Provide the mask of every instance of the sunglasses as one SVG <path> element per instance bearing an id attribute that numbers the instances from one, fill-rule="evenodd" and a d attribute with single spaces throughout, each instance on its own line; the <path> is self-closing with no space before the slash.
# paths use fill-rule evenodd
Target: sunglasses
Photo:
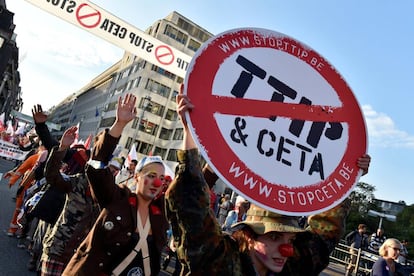
<path id="1" fill-rule="evenodd" d="M 389 248 L 391 248 L 395 251 L 401 251 L 401 248 L 391 247 Z"/>

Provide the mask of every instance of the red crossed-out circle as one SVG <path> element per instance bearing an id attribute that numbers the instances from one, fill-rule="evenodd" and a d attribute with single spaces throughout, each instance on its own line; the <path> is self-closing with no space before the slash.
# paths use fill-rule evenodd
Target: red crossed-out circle
<path id="1" fill-rule="evenodd" d="M 339 204 L 351 191 L 360 176 L 360 172 L 356 165 L 356 160 L 366 152 L 366 131 L 365 122 L 358 103 L 346 82 L 332 66 L 317 53 L 307 46 L 285 35 L 272 31 L 261 29 L 237 29 L 224 32 L 211 39 L 203 45 L 192 59 L 187 73 L 184 93 L 187 94 L 196 107 L 187 117 L 190 128 L 203 156 L 221 178 L 227 184 L 256 204 L 273 211 L 289 215 L 308 215 L 327 210 Z M 279 116 L 298 120 L 320 122 L 341 122 L 348 126 L 348 138 L 345 152 L 334 171 L 322 181 L 293 188 L 275 183 L 269 183 L 262 177 L 250 169 L 235 153 L 229 145 L 223 135 L 219 125 L 214 116 L 216 114 L 224 114 L 236 116 L 251 116 L 261 118 L 269 118 L 273 116 Z M 326 66 L 318 74 L 335 90 L 342 105 L 337 107 L 329 106 L 330 112 L 326 112 L 326 106 L 309 105 L 266 101 L 233 97 L 229 92 L 229 96 L 213 95 L 213 84 L 220 66 L 231 56 L 241 49 L 252 48 L 276 48 L 268 46 L 258 46 L 253 43 L 240 44 L 236 47 L 230 47 L 223 51 L 222 43 L 238 41 L 242 36 L 245 41 L 253 42 L 255 37 L 263 33 L 270 34 L 284 43 L 289 43 L 305 50 L 312 56 L 322 60 Z M 234 171 L 229 171 L 236 162 L 240 168 L 239 172 L 255 179 L 257 183 L 267 184 L 272 187 L 270 196 L 265 196 L 258 187 L 252 188 L 246 181 L 246 177 L 236 177 Z M 314 200 L 309 204 L 301 205 L 294 201 L 289 201 L 289 194 L 308 196 L 311 192 L 324 200 Z M 327 184 L 336 189 L 337 193 L 333 195 L 325 193 Z M 314 66 L 309 59 L 302 58 L 308 65 Z M 281 48 L 277 49 L 293 55 L 286 50 Z M 280 197 L 283 193 L 284 198 Z"/>
<path id="2" fill-rule="evenodd" d="M 99 24 L 101 20 L 101 15 L 100 11 L 97 10 L 91 6 L 87 4 L 84 3 L 80 5 L 79 6 L 76 11 L 76 18 L 80 25 L 86 28 L 94 28 L 99 25 Z"/>
<path id="3" fill-rule="evenodd" d="M 173 51 L 169 46 L 165 45 L 159 45 L 161 46 L 157 46 L 155 50 L 155 57 L 158 62 L 163 65 L 170 65 L 174 60 L 174 55 Z"/>

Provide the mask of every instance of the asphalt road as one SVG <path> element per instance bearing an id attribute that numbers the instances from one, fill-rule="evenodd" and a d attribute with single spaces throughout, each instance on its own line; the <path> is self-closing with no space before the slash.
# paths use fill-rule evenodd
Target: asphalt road
<path id="1" fill-rule="evenodd" d="M 0 276 L 7 276 L 14 275 L 18 276 L 31 275 L 35 275 L 37 274 L 27 270 L 26 266 L 30 258 L 29 253 L 24 249 L 17 248 L 17 239 L 15 238 L 8 237 L 6 233 L 15 207 L 15 203 L 12 199 L 16 192 L 17 188 L 17 184 L 9 190 L 8 181 L 2 178 L 0 182 L 0 255 Z M 0 158 L 0 173 L 3 174 L 14 167 L 15 162 Z"/>

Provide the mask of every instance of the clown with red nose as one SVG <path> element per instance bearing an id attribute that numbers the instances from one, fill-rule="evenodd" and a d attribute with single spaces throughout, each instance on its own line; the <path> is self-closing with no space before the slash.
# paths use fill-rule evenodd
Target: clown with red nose
<path id="1" fill-rule="evenodd" d="M 301 228 L 296 217 L 282 215 L 264 209 L 254 204 L 251 204 L 245 220 L 232 226 L 232 230 L 235 231 L 244 228 L 248 228 L 246 232 L 251 234 L 250 244 L 251 250 L 250 256 L 259 267 L 263 267 L 265 271 L 281 272 L 288 258 L 294 256 L 294 248 L 292 243 L 295 238 L 297 233 L 306 231 L 302 228 Z"/>
<path id="2" fill-rule="evenodd" d="M 141 197 L 145 200 L 151 200 L 157 197 L 158 194 L 162 191 L 164 179 L 165 166 L 160 156 L 148 156 L 141 159 L 138 163 L 136 167 L 135 173 L 136 187 L 136 193 L 138 197 Z"/>

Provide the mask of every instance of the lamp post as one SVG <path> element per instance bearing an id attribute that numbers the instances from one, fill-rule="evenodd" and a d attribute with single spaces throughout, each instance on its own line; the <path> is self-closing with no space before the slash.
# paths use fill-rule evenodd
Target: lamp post
<path id="1" fill-rule="evenodd" d="M 377 217 L 381 217 L 380 218 L 378 229 L 380 229 L 382 228 L 382 224 L 383 218 L 385 218 L 390 221 L 395 222 L 396 220 L 396 216 L 394 215 L 390 215 L 385 213 L 381 213 L 373 210 L 369 210 L 368 213 L 369 216 Z"/>
<path id="2" fill-rule="evenodd" d="M 137 119 L 136 131 L 134 133 L 133 139 L 133 143 L 135 143 L 138 138 L 138 135 L 140 123 L 144 116 L 146 109 L 151 101 L 151 97 L 148 95 L 146 95 L 142 100 L 142 110 L 140 115 Z"/>

